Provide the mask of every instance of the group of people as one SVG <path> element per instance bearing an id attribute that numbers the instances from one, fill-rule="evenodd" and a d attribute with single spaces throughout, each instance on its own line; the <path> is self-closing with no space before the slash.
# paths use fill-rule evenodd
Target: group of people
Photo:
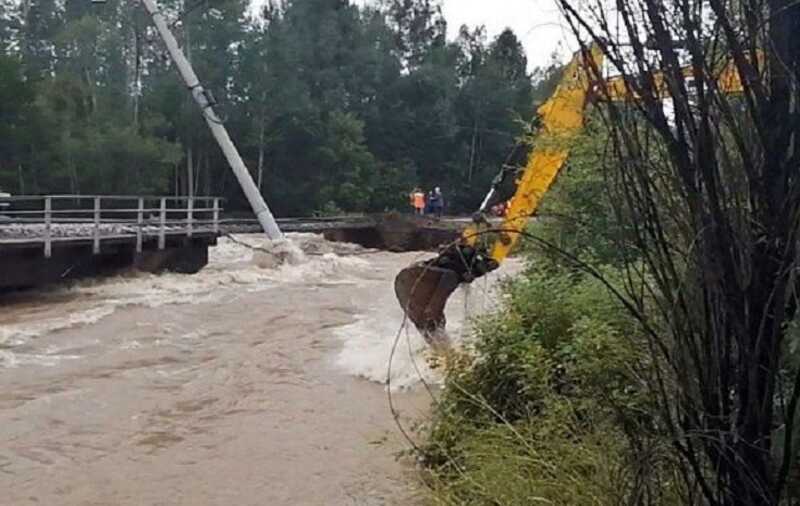
<path id="1" fill-rule="evenodd" d="M 433 215 L 440 218 L 443 215 L 445 204 L 443 195 L 440 188 L 437 187 L 426 194 L 420 187 L 416 187 L 410 195 L 410 203 L 416 215 Z"/>

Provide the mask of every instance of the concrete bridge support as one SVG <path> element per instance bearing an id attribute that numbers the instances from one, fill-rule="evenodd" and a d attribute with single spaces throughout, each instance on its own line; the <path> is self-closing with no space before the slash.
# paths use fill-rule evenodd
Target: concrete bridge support
<path id="1" fill-rule="evenodd" d="M 208 247 L 216 242 L 216 237 L 171 240 L 163 250 L 144 248 L 141 253 L 136 253 L 135 245 L 130 242 L 104 243 L 103 248 L 99 254 L 93 254 L 92 244 L 64 244 L 54 248 L 50 258 L 45 258 L 40 247 L 28 248 L 24 247 L 0 249 L 0 290 L 36 287 L 81 278 L 115 275 L 132 270 L 155 273 L 167 271 L 191 274 L 199 272 L 208 262 Z"/>

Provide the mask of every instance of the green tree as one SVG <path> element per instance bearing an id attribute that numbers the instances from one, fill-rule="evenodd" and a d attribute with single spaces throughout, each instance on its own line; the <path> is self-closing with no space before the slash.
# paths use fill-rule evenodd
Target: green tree
<path id="1" fill-rule="evenodd" d="M 406 67 L 411 70 L 417 68 L 426 58 L 434 46 L 444 46 L 445 42 L 447 24 L 442 14 L 442 0 L 384 0 L 384 8 L 395 34 L 395 43 L 397 52 Z"/>
<path id="2" fill-rule="evenodd" d="M 29 153 L 26 148 L 30 140 L 30 117 L 33 102 L 35 98 L 35 89 L 24 79 L 24 70 L 22 64 L 18 58 L 10 56 L 0 56 L 0 187 L 22 193 L 26 192 L 25 175 L 27 168 Z"/>
<path id="3" fill-rule="evenodd" d="M 268 2 L 260 15 L 251 18 L 245 0 L 222 0 L 206 3 L 163 0 L 159 3 L 206 88 L 214 93 L 227 126 L 267 198 L 279 214 L 308 214 L 330 203 L 347 212 L 405 208 L 405 194 L 415 185 L 444 187 L 453 211 L 474 210 L 489 180 L 507 158 L 523 125 L 533 111 L 524 92 L 524 56 L 510 31 L 491 45 L 479 36 L 471 50 L 445 40 L 446 28 L 439 2 L 431 0 L 394 0 L 363 9 L 346 0 L 289 0 Z M 79 0 L 28 0 L 12 3 L 0 17 L 0 45 L 21 64 L 22 78 L 32 93 L 26 109 L 14 112 L 16 135 L 4 138 L 4 157 L 3 178 L 31 191 L 85 192 L 134 190 L 223 195 L 230 209 L 247 208 L 243 196 L 196 109 L 138 4 L 116 0 L 98 6 Z M 502 58 L 495 45 L 507 47 Z"/>

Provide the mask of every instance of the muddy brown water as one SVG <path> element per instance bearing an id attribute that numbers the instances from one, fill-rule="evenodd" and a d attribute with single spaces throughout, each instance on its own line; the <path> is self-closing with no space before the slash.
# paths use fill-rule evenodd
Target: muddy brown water
<path id="1" fill-rule="evenodd" d="M 0 505 L 387 505 L 419 503 L 413 464 L 395 455 L 405 447 L 387 404 L 386 376 L 389 356 L 403 318 L 391 290 L 394 274 L 420 255 L 372 252 L 348 245 L 333 245 L 305 235 L 293 238 L 314 253 L 300 264 L 265 270 L 260 254 L 224 240 L 212 254 L 211 265 L 197 276 L 132 275 L 43 291 L 3 296 L 0 311 Z M 402 333 L 393 361 L 392 380 L 403 424 L 425 418 L 431 400 L 418 383 L 421 376 L 435 384 L 436 374 L 425 367 L 425 346 L 414 332 Z M 458 295 L 449 314 L 455 336 L 465 333 L 464 318 L 493 304 L 488 284 Z"/>

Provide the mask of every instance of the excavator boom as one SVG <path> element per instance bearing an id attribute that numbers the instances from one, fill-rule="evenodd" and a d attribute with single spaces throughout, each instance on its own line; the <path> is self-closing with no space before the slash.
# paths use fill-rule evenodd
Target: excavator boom
<path id="1" fill-rule="evenodd" d="M 463 283 L 467 283 L 497 268 L 509 254 L 527 225 L 529 219 L 536 211 L 544 194 L 548 191 L 568 158 L 570 141 L 581 129 L 591 81 L 587 69 L 591 68 L 587 58 L 593 59 L 595 65 L 602 65 L 602 55 L 599 49 L 592 49 L 589 54 L 579 52 L 565 70 L 564 77 L 554 93 L 538 110 L 542 128 L 537 143 L 521 176 L 517 182 L 517 189 L 493 247 L 478 247 L 487 230 L 487 225 L 479 219 L 464 231 L 460 243 L 449 247 L 433 260 L 417 263 L 403 270 L 396 278 L 395 289 L 398 300 L 409 318 L 417 327 L 431 345 L 440 346 L 446 343 L 444 308 L 451 294 Z"/>
<path id="2" fill-rule="evenodd" d="M 444 308 L 450 295 L 463 283 L 469 283 L 495 269 L 508 257 L 524 231 L 530 218 L 538 209 L 543 197 L 551 187 L 569 157 L 569 147 L 583 127 L 586 107 L 593 93 L 590 73 L 603 67 L 604 56 L 599 46 L 593 45 L 590 50 L 577 53 L 565 69 L 563 78 L 553 94 L 538 110 L 541 126 L 535 146 L 519 179 L 504 222 L 496 229 L 492 229 L 483 217 L 490 200 L 486 198 L 474 222 L 463 233 L 460 242 L 445 249 L 434 259 L 414 264 L 400 272 L 395 283 L 396 296 L 409 318 L 432 345 L 440 346 L 446 343 Z M 636 100 L 627 83 L 620 77 L 604 81 L 604 89 L 594 90 L 600 98 L 612 101 Z M 732 62 L 726 62 L 714 76 L 720 89 L 727 93 L 742 92 L 741 81 Z M 655 73 L 650 76 L 655 84 L 657 93 L 667 95 L 667 81 L 664 73 Z M 686 76 L 692 76 L 692 67 L 680 70 Z M 486 236 L 492 238 L 486 246 Z"/>
<path id="3" fill-rule="evenodd" d="M 565 69 L 564 77 L 554 93 L 538 110 L 541 126 L 537 141 L 519 181 L 504 222 L 501 227 L 502 231 L 491 252 L 491 257 L 501 263 L 510 253 L 519 239 L 520 232 L 524 231 L 530 218 L 539 208 L 542 198 L 549 190 L 567 161 L 569 154 L 569 147 L 574 137 L 581 132 L 584 122 L 584 112 L 591 89 L 591 80 L 588 73 L 594 64 L 598 68 L 602 67 L 603 56 L 599 48 L 593 47 L 589 54 L 578 53 Z"/>

